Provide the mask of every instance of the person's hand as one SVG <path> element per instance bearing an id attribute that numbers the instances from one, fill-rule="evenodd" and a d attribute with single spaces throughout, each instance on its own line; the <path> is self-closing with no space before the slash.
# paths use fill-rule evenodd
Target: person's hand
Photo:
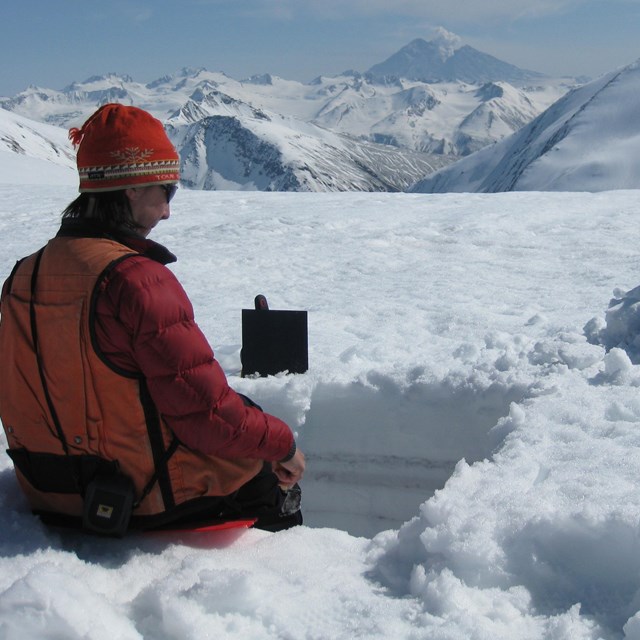
<path id="1" fill-rule="evenodd" d="M 304 454 L 298 449 L 292 458 L 285 462 L 274 462 L 272 468 L 274 473 L 278 478 L 282 486 L 286 488 L 290 487 L 300 480 L 304 473 L 306 464 Z"/>

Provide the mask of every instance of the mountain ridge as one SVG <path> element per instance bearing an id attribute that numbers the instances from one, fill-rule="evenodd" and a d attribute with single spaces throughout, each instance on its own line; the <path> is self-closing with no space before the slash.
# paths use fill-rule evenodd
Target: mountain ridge
<path id="1" fill-rule="evenodd" d="M 402 190 L 425 175 L 515 132 L 568 90 L 571 82 L 564 79 L 517 87 L 503 80 L 472 83 L 462 81 L 429 83 L 411 79 L 358 73 L 330 77 L 320 76 L 308 85 L 263 73 L 238 82 L 222 72 L 211 72 L 203 67 L 187 67 L 144 84 L 136 81 L 130 75 L 113 73 L 95 75 L 82 82 L 73 82 L 60 91 L 32 86 L 13 97 L 0 99 L 2 109 L 63 128 L 78 126 L 101 104 L 112 102 L 135 105 L 150 111 L 167 125 L 180 154 L 192 159 L 198 149 L 198 162 L 183 162 L 185 182 L 201 188 L 275 188 L 324 189 Z M 455 36 L 443 31 L 437 43 L 414 44 L 419 49 L 426 45 L 447 61 L 456 60 Z M 254 164 L 282 171 L 282 178 L 249 177 L 245 166 L 250 152 L 255 152 Z M 213 150 L 215 130 L 225 137 L 226 158 Z M 198 139 L 207 139 L 207 150 L 194 141 Z M 232 165 L 240 172 L 236 176 L 227 175 Z M 244 142 L 233 150 L 231 139 Z M 482 65 L 486 59 L 475 55 L 474 60 Z M 205 121 L 211 117 L 230 118 L 226 120 Z M 300 161 L 300 154 L 307 154 L 309 162 Z M 206 132 L 196 132 L 198 121 Z"/>

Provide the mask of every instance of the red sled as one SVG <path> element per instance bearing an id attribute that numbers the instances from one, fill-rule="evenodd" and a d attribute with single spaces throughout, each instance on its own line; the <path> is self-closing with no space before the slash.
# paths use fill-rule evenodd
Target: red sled
<path id="1" fill-rule="evenodd" d="M 199 526 L 191 527 L 181 527 L 150 530 L 145 533 L 178 533 L 182 532 L 199 533 L 204 533 L 223 530 L 241 528 L 249 528 L 257 521 L 257 517 L 252 519 L 232 520 Z"/>
<path id="2" fill-rule="evenodd" d="M 151 535 L 155 537 L 166 539 L 170 541 L 199 548 L 223 548 L 232 544 L 249 528 L 254 525 L 257 519 L 243 519 L 239 520 L 232 520 L 202 525 L 197 525 L 190 528 L 188 526 L 172 528 L 154 529 L 142 532 L 146 536 Z"/>

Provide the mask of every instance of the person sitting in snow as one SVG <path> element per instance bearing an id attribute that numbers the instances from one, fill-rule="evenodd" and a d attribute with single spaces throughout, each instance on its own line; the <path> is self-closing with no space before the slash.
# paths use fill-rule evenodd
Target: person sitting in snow
<path id="1" fill-rule="evenodd" d="M 42 250 L 18 262 L 3 288 L 0 309 L 0 412 L 16 474 L 34 512 L 53 522 L 77 523 L 95 479 L 107 479 L 107 497 L 111 496 L 110 478 L 127 479 L 132 491 L 129 527 L 152 528 L 180 521 L 255 517 L 257 527 L 275 531 L 302 523 L 298 484 L 305 470 L 305 460 L 288 425 L 232 390 L 207 341 L 196 324 L 191 303 L 175 276 L 165 265 L 176 260 L 173 254 L 147 237 L 157 223 L 170 217 L 170 203 L 179 182 L 179 157 L 159 121 L 142 109 L 110 103 L 97 110 L 81 128 L 69 131 L 76 148 L 80 196 L 64 210 L 60 231 Z M 98 487 L 98 517 L 109 518 L 112 506 Z"/>

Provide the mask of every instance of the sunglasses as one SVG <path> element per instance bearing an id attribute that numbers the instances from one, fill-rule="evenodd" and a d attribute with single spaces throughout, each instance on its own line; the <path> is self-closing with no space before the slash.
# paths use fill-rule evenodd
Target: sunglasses
<path id="1" fill-rule="evenodd" d="M 165 193 L 166 198 L 166 202 L 169 203 L 172 199 L 176 193 L 179 185 L 175 184 L 165 184 L 159 185 Z"/>

